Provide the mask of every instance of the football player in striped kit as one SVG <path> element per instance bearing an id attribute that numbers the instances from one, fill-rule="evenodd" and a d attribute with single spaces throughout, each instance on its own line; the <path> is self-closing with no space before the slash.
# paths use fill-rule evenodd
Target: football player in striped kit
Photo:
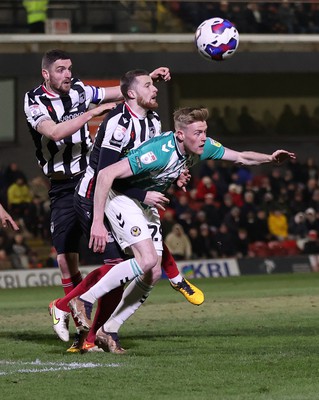
<path id="1" fill-rule="evenodd" d="M 93 199 L 97 173 L 103 168 L 114 163 L 127 154 L 130 149 L 138 147 L 142 143 L 153 137 L 161 134 L 161 124 L 158 114 L 154 111 L 158 108 L 157 97 L 158 89 L 154 86 L 152 78 L 146 70 L 132 70 L 123 75 L 120 86 L 125 102 L 116 106 L 104 119 L 98 130 L 88 166 L 77 187 L 75 197 L 75 204 L 83 230 L 89 238 L 93 212 Z M 95 283 L 110 269 L 112 260 L 106 260 L 104 266 L 90 274 L 77 288 L 62 299 L 56 300 L 52 305 L 53 314 L 58 316 L 60 322 L 53 326 L 55 331 L 62 340 L 68 340 L 67 315 L 69 299 L 82 293 Z M 168 249 L 165 248 L 162 266 L 174 289 L 179 291 L 192 303 L 198 305 L 204 301 L 203 293 L 197 288 L 181 276 L 175 262 Z M 114 310 L 115 298 L 120 302 L 122 295 L 122 288 L 121 292 L 117 289 L 101 299 L 103 303 L 99 303 L 95 315 L 94 322 L 88 337 L 83 346 L 82 351 L 96 351 L 98 347 L 94 346 L 95 333 L 108 318 Z M 134 281 L 129 289 L 130 293 L 130 306 L 126 313 L 133 314 L 147 298 L 153 286 L 147 281 L 139 278 Z M 153 191 L 146 191 L 132 187 L 122 187 L 121 191 L 127 196 L 138 200 L 149 206 L 154 206 L 158 200 L 158 193 Z M 123 301 L 128 301 L 125 295 L 116 310 L 121 310 Z M 109 244 L 114 245 L 114 238 L 109 234 Z M 170 73 L 165 70 L 164 79 Z"/>
<path id="2" fill-rule="evenodd" d="M 35 145 L 38 164 L 51 183 L 49 194 L 51 202 L 51 231 L 53 244 L 58 254 L 58 262 L 61 273 L 62 284 L 65 294 L 69 293 L 82 279 L 78 266 L 79 256 L 79 244 L 82 233 L 73 202 L 75 188 L 88 164 L 89 156 L 92 146 L 92 142 L 89 132 L 88 123 L 92 118 L 104 114 L 116 106 L 115 102 L 123 99 L 119 86 L 105 88 L 86 85 L 80 80 L 72 77 L 72 63 L 70 55 L 64 51 L 58 49 L 46 52 L 42 59 L 42 71 L 43 83 L 25 94 L 24 107 L 29 129 Z M 68 351 L 73 352 L 78 352 L 82 346 L 86 333 L 78 325 L 75 341 Z M 156 79 L 162 70 L 158 69 L 153 72 Z M 112 244 L 109 249 L 112 258 Z M 91 108 L 92 104 L 97 106 Z"/>

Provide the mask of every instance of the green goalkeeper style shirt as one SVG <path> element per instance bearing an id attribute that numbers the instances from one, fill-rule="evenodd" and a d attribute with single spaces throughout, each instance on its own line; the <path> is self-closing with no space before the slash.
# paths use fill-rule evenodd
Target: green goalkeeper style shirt
<path id="1" fill-rule="evenodd" d="M 135 187 L 146 190 L 165 192 L 169 187 L 179 176 L 185 168 L 189 168 L 203 160 L 212 159 L 222 159 L 225 149 L 221 144 L 211 138 L 207 138 L 204 147 L 203 155 L 183 155 L 180 151 L 173 132 L 167 132 L 144 143 L 136 149 L 130 151 L 127 155 L 133 174 L 130 178 L 118 180 L 115 184 L 115 189 L 117 189 L 118 185 L 128 187 L 128 186 Z"/>

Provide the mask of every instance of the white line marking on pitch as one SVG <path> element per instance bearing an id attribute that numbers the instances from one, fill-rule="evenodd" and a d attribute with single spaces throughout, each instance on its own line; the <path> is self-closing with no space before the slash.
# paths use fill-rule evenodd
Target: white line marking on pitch
<path id="1" fill-rule="evenodd" d="M 0 370 L 0 376 L 4 376 L 17 373 L 35 373 L 44 372 L 63 371 L 79 369 L 88 368 L 95 368 L 110 367 L 112 368 L 121 366 L 120 364 L 112 363 L 108 364 L 94 363 L 82 363 L 74 362 L 68 363 L 42 362 L 37 359 L 36 361 L 30 362 L 12 361 L 0 360 L 0 366 L 16 367 L 18 366 L 25 367 L 29 366 L 29 368 L 21 368 L 17 370 L 11 371 L 6 371 Z"/>

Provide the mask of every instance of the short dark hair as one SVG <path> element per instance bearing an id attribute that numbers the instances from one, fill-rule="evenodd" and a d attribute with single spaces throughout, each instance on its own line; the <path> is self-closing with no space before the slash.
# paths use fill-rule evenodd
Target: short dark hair
<path id="1" fill-rule="evenodd" d="M 126 72 L 121 78 L 120 81 L 120 86 L 121 92 L 123 96 L 126 101 L 128 98 L 128 90 L 130 90 L 131 89 L 136 77 L 141 76 L 149 75 L 149 72 L 143 69 L 137 69 Z"/>
<path id="2" fill-rule="evenodd" d="M 48 51 L 43 55 L 42 62 L 42 69 L 48 69 L 55 61 L 60 60 L 67 60 L 71 59 L 70 55 L 66 52 L 62 50 L 57 49 L 53 49 L 53 50 Z"/>

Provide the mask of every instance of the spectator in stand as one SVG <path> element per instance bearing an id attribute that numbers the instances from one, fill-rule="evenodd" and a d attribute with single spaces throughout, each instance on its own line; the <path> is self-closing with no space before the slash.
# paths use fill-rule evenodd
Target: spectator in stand
<path id="1" fill-rule="evenodd" d="M 232 16 L 231 9 L 229 6 L 229 2 L 227 1 L 222 1 L 218 4 L 216 5 L 215 10 L 215 15 L 221 18 L 225 19 L 232 20 Z"/>
<path id="2" fill-rule="evenodd" d="M 208 124 L 210 127 L 211 132 L 214 132 L 221 136 L 225 134 L 226 130 L 223 118 L 222 118 L 220 109 L 217 107 L 213 107 L 211 111 L 210 118 L 208 121 Z M 208 133 L 207 132 L 208 136 L 210 135 L 209 131 Z M 213 160 L 209 160 L 206 162 L 210 161 L 215 161 Z M 215 165 L 215 163 L 214 162 L 211 164 Z M 209 175 L 211 174 L 206 174 Z"/>
<path id="3" fill-rule="evenodd" d="M 315 209 L 316 212 L 319 212 L 319 188 L 316 188 L 313 192 L 312 196 L 308 204 L 309 207 Z"/>
<path id="4" fill-rule="evenodd" d="M 300 105 L 299 110 L 296 116 L 296 126 L 295 128 L 298 133 L 300 136 L 312 134 L 312 125 L 310 116 L 307 107 L 304 105 Z"/>
<path id="5" fill-rule="evenodd" d="M 243 228 L 239 228 L 238 231 L 237 237 L 235 238 L 236 256 L 240 258 L 248 256 L 249 242 L 247 230 Z"/>
<path id="6" fill-rule="evenodd" d="M 215 160 L 207 160 L 201 164 L 199 171 L 199 177 L 202 178 L 205 176 L 212 176 L 215 171 L 216 171 L 217 167 Z"/>
<path id="7" fill-rule="evenodd" d="M 303 253 L 306 254 L 319 254 L 319 247 L 318 232 L 315 230 L 311 230 L 308 232 L 307 239 L 304 244 Z"/>
<path id="8" fill-rule="evenodd" d="M 224 175 L 221 170 L 217 169 L 219 170 L 215 170 L 211 176 L 211 177 L 216 188 L 217 196 L 216 194 L 216 199 L 221 199 L 228 190 L 228 177 L 225 177 L 225 173 Z"/>
<path id="9" fill-rule="evenodd" d="M 248 167 L 243 166 L 235 168 L 235 171 L 232 175 L 233 182 L 244 187 L 248 184 L 247 183 L 252 181 L 253 176 L 251 171 Z"/>
<path id="10" fill-rule="evenodd" d="M 29 206 L 25 211 L 24 216 L 24 220 L 26 229 L 36 238 L 42 238 L 40 239 L 50 240 L 50 214 L 49 209 L 46 209 L 41 199 L 38 195 L 34 195 L 31 202 Z"/>
<path id="11" fill-rule="evenodd" d="M 11 185 L 16 182 L 18 178 L 20 178 L 27 182 L 27 178 L 25 174 L 21 171 L 17 163 L 13 162 L 11 162 L 4 171 L 3 176 L 3 178 L 6 189 Z"/>
<path id="12" fill-rule="evenodd" d="M 268 216 L 270 212 L 271 212 L 273 208 L 275 203 L 274 198 L 271 192 L 266 192 L 264 195 L 264 197 L 260 205 L 261 208 L 266 212 L 267 216 Z"/>
<path id="13" fill-rule="evenodd" d="M 184 260 L 192 258 L 192 246 L 189 237 L 185 233 L 183 227 L 179 224 L 175 224 L 172 230 L 166 237 L 165 242 L 168 248 L 175 259 L 176 260 Z"/>
<path id="14" fill-rule="evenodd" d="M 8 189 L 7 193 L 8 199 L 8 206 L 10 211 L 15 219 L 23 219 L 26 209 L 29 207 L 32 200 L 32 194 L 28 185 L 26 181 L 21 177 L 16 179 L 15 183 L 11 184 Z"/>
<path id="15" fill-rule="evenodd" d="M 271 191 L 275 198 L 277 198 L 280 192 L 281 188 L 284 184 L 284 179 L 283 179 L 281 170 L 278 168 L 274 167 L 271 171 L 269 177 L 269 182 L 271 189 Z"/>
<path id="16" fill-rule="evenodd" d="M 191 257 L 192 259 L 196 259 L 201 258 L 204 253 L 202 241 L 199 234 L 199 230 L 195 227 L 193 227 L 189 229 L 188 236 L 191 242 L 192 251 L 192 255 Z"/>
<path id="17" fill-rule="evenodd" d="M 24 236 L 20 233 L 16 233 L 10 242 L 9 241 L 7 252 L 12 264 L 14 269 L 29 269 L 29 256 L 31 251 L 25 240 Z"/>
<path id="18" fill-rule="evenodd" d="M 306 201 L 304 199 L 304 192 L 298 188 L 295 188 L 295 189 L 291 194 L 290 198 L 289 207 L 290 210 L 293 215 L 297 213 L 298 212 L 302 212 L 306 209 L 307 205 Z"/>
<path id="19" fill-rule="evenodd" d="M 264 29 L 262 25 L 262 15 L 260 10 L 260 6 L 261 5 L 256 2 L 249 2 L 248 4 L 243 7 L 245 7 L 243 11 L 245 19 L 245 23 L 244 32 L 247 33 L 261 33 L 265 30 Z"/>
<path id="20" fill-rule="evenodd" d="M 292 193 L 293 192 L 294 192 L 296 187 L 296 183 L 294 180 L 293 176 L 292 171 L 288 169 L 288 170 L 286 169 L 283 173 L 283 184 L 289 191 L 290 189 Z M 291 186 L 291 189 L 290 188 Z"/>
<path id="21" fill-rule="evenodd" d="M 256 135 L 256 131 L 258 127 L 257 121 L 255 120 L 249 112 L 249 107 L 245 105 L 241 107 L 240 113 L 238 117 L 238 121 L 240 130 L 241 133 L 245 135 L 252 136 Z"/>
<path id="22" fill-rule="evenodd" d="M 311 178 L 307 180 L 307 181 L 304 193 L 305 195 L 305 199 L 307 203 L 308 204 L 311 200 L 313 196 L 314 191 L 319 188 L 318 187 L 317 179 L 313 178 Z"/>
<path id="23" fill-rule="evenodd" d="M 282 211 L 281 209 L 275 206 L 272 211 L 270 211 L 268 218 L 268 225 L 269 231 L 275 240 L 283 241 L 281 240 L 287 239 L 288 235 L 288 221 L 286 216 Z"/>
<path id="24" fill-rule="evenodd" d="M 220 211 L 220 215 L 221 221 L 223 220 L 225 216 L 231 209 L 235 205 L 233 201 L 233 198 L 230 193 L 226 193 L 223 197 L 223 198 L 219 211 Z"/>
<path id="25" fill-rule="evenodd" d="M 194 227 L 199 228 L 203 223 L 207 223 L 207 217 L 205 212 L 201 210 L 198 210 L 194 215 L 193 222 L 193 226 L 196 226 Z"/>
<path id="26" fill-rule="evenodd" d="M 238 235 L 238 231 L 240 228 L 242 223 L 241 216 L 241 210 L 239 207 L 235 206 L 231 208 L 231 209 L 225 216 L 224 220 L 223 220 L 222 224 L 225 224 L 229 233 L 233 238 L 234 240 Z"/>
<path id="27" fill-rule="evenodd" d="M 294 33 L 299 33 L 303 34 L 308 33 L 318 33 L 316 32 L 311 30 L 311 18 L 304 6 L 305 5 L 301 2 L 298 2 L 294 3 L 294 8 L 295 20 Z"/>
<path id="28" fill-rule="evenodd" d="M 278 9 L 278 21 L 279 23 L 282 27 L 282 33 L 286 33 L 291 34 L 295 32 L 296 19 L 295 15 L 294 8 L 290 5 L 288 0 L 282 0 L 281 4 Z"/>
<path id="29" fill-rule="evenodd" d="M 37 195 L 42 204 L 46 203 L 49 207 L 50 203 L 48 192 L 50 187 L 49 182 L 44 176 L 37 176 L 31 180 L 29 184 L 30 189 L 33 195 L 33 196 Z"/>
<path id="30" fill-rule="evenodd" d="M 196 196 L 196 200 L 203 201 L 206 194 L 210 193 L 211 194 L 214 196 L 216 196 L 217 190 L 216 192 L 216 187 L 213 182 L 211 178 L 208 176 L 204 176 L 200 181 L 197 186 Z"/>
<path id="31" fill-rule="evenodd" d="M 286 168 L 292 171 L 294 181 L 297 182 L 304 182 L 308 180 L 309 179 L 308 175 L 307 170 L 305 167 L 305 165 L 296 160 L 289 160 L 286 166 Z"/>
<path id="32" fill-rule="evenodd" d="M 306 222 L 305 214 L 303 212 L 299 212 L 292 216 L 292 217 L 289 223 L 289 227 L 288 229 L 289 235 L 292 239 L 296 240 L 305 238 L 307 236 L 308 230 Z"/>
<path id="33" fill-rule="evenodd" d="M 185 213 L 189 213 L 193 216 L 194 212 L 192 208 L 190 207 L 189 202 L 189 198 L 188 194 L 183 192 L 179 197 L 178 199 L 178 203 L 177 203 L 175 208 L 176 216 L 177 219 L 183 219 L 183 217 Z"/>
<path id="34" fill-rule="evenodd" d="M 228 228 L 226 224 L 222 223 L 218 231 L 214 234 L 214 239 L 216 243 L 216 248 L 218 256 L 223 258 L 227 257 L 231 257 L 235 256 L 236 252 L 236 247 L 233 235 L 230 233 Z"/>
<path id="35" fill-rule="evenodd" d="M 269 240 L 270 240 L 271 237 L 270 232 L 268 227 L 267 214 L 265 210 L 261 208 L 262 209 L 258 209 L 255 221 L 254 222 L 252 230 L 251 228 L 252 237 L 253 241 L 261 241 L 265 242 Z"/>
<path id="36" fill-rule="evenodd" d="M 45 22 L 47 18 L 47 11 L 49 0 L 23 0 L 23 7 L 25 8 L 27 15 L 27 22 L 29 29 L 29 33 L 45 33 Z"/>
<path id="37" fill-rule="evenodd" d="M 279 116 L 276 129 L 280 134 L 285 135 L 293 135 L 295 131 L 296 121 L 296 117 L 290 104 L 285 104 L 284 108 Z"/>
<path id="38" fill-rule="evenodd" d="M 316 212 L 313 208 L 307 208 L 305 211 L 306 223 L 308 231 L 313 230 L 317 231 L 319 234 L 319 221 L 317 217 Z"/>
<path id="39" fill-rule="evenodd" d="M 310 157 L 308 158 L 307 159 L 306 164 L 308 179 L 312 178 L 317 179 L 318 179 L 319 175 L 318 174 L 318 167 L 314 158 Z"/>
<path id="40" fill-rule="evenodd" d="M 219 210 L 219 207 L 217 207 L 215 202 L 214 195 L 210 193 L 207 193 L 204 197 L 204 203 L 201 209 L 205 214 L 206 216 L 206 221 L 209 226 L 218 228 L 222 222 Z"/>
<path id="41" fill-rule="evenodd" d="M 244 200 L 243 204 L 241 208 L 241 214 L 243 219 L 246 219 L 248 214 L 253 213 L 255 216 L 257 209 L 257 207 L 255 201 L 255 195 L 253 191 L 251 190 L 249 190 L 244 192 L 243 199 Z"/>
<path id="42" fill-rule="evenodd" d="M 238 207 L 242 207 L 243 205 L 242 189 L 243 189 L 241 185 L 233 183 L 232 182 L 229 186 L 228 191 L 229 193 L 232 198 L 233 204 Z"/>
<path id="43" fill-rule="evenodd" d="M 201 247 L 196 250 L 200 253 L 198 254 L 200 258 L 213 258 L 217 257 L 217 247 L 212 233 L 207 223 L 200 225 L 199 231 L 199 235 Z"/>

